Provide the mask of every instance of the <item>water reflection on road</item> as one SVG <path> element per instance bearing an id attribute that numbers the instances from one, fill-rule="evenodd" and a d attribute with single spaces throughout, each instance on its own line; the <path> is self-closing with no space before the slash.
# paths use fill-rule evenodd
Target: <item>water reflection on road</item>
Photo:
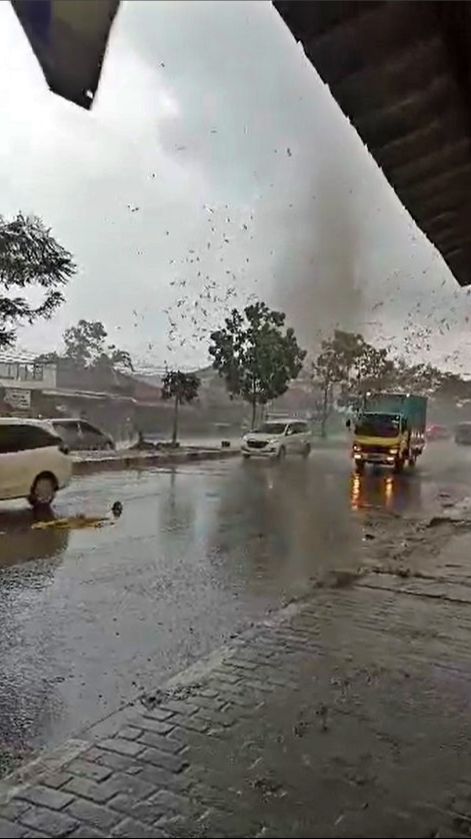
<path id="1" fill-rule="evenodd" d="M 52 560 L 51 566 L 55 565 L 54 560 L 67 549 L 68 539 L 68 531 L 54 528 L 32 529 L 32 525 L 40 521 L 52 521 L 55 515 L 52 510 L 35 514 L 32 510 L 23 507 L 18 508 L 6 505 L 4 509 L 0 510 L 0 570 L 12 565 L 31 560 Z M 36 561 L 29 570 L 39 569 Z M 41 570 L 42 574 L 46 566 L 42 564 Z"/>
<path id="2" fill-rule="evenodd" d="M 420 475 L 407 473 L 399 475 L 393 474 L 387 470 L 366 472 L 361 476 L 354 474 L 351 478 L 351 510 L 372 509 L 382 509 L 399 513 L 407 511 L 418 513 L 422 507 L 422 493 L 423 483 Z"/>
<path id="3" fill-rule="evenodd" d="M 123 515 L 114 526 L 96 530 L 30 529 L 35 517 L 28 509 L 9 506 L 0 511 L 0 741 L 35 745 L 59 740 L 77 731 L 79 719 L 86 726 L 146 689 L 161 684 L 167 677 L 226 641 L 230 636 L 291 598 L 312 590 L 312 580 L 332 568 L 356 566 L 361 552 L 364 510 L 373 515 L 376 509 L 424 514 L 434 502 L 439 487 L 471 495 L 471 463 L 459 452 L 436 448 L 412 474 L 369 473 L 355 478 L 345 450 L 314 452 L 309 461 L 289 460 L 282 464 L 233 461 L 193 465 L 170 470 L 98 474 L 78 480 L 57 499 L 56 515 L 106 514 L 117 499 L 123 503 Z"/>

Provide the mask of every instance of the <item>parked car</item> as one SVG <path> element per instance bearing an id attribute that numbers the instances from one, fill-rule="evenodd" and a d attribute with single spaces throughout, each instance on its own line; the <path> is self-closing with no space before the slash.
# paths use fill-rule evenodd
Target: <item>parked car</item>
<path id="1" fill-rule="evenodd" d="M 48 421 L 14 418 L 0 418 L 0 500 L 27 498 L 33 507 L 50 506 L 57 491 L 69 483 L 72 472 L 72 462 L 66 446 Z"/>
<path id="2" fill-rule="evenodd" d="M 286 454 L 297 453 L 307 458 L 311 450 L 311 433 L 309 424 L 305 421 L 294 419 L 278 419 L 264 422 L 259 428 L 244 435 L 242 439 L 241 450 L 244 458 L 248 458 L 253 456 L 275 458 L 282 459 Z"/>
<path id="3" fill-rule="evenodd" d="M 437 424 L 434 424 L 427 427 L 426 432 L 426 437 L 427 441 L 435 441 L 440 440 L 449 439 L 451 435 L 449 429 L 445 426 Z"/>
<path id="4" fill-rule="evenodd" d="M 115 450 L 115 444 L 111 436 L 87 421 L 81 419 L 67 418 L 55 418 L 50 421 L 56 433 L 71 450 Z"/>
<path id="5" fill-rule="evenodd" d="M 456 427 L 455 432 L 455 443 L 459 445 L 471 445 L 471 422 L 462 422 Z"/>

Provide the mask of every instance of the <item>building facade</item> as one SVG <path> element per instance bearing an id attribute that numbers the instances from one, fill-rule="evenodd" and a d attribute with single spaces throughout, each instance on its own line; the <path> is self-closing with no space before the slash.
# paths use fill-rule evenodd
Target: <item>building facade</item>
<path id="1" fill-rule="evenodd" d="M 20 360 L 0 359 L 0 412 L 10 412 L 12 408 L 21 411 L 30 411 L 33 393 L 39 393 L 46 389 L 55 389 L 57 382 L 57 372 L 55 363 L 40 363 L 29 361 Z"/>

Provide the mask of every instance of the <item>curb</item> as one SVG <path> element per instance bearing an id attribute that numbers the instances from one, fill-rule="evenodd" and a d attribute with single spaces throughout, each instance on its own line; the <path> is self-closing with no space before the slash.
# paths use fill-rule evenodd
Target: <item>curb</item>
<path id="1" fill-rule="evenodd" d="M 90 746 L 88 741 L 73 738 L 69 738 L 58 746 L 48 751 L 41 752 L 34 758 L 20 766 L 15 770 L 0 780 L 0 806 L 4 806 L 22 789 L 27 787 L 43 774 L 56 772 L 65 764 L 77 757 Z"/>
<path id="2" fill-rule="evenodd" d="M 120 457 L 104 456 L 100 458 L 87 460 L 74 460 L 73 465 L 73 475 L 89 474 L 96 471 L 146 468 L 150 466 L 170 466 L 190 462 L 210 460 L 223 460 L 239 456 L 240 452 L 235 449 L 208 450 L 186 450 L 169 453 L 165 452 L 146 453 L 140 452 L 130 453 Z"/>
<path id="3" fill-rule="evenodd" d="M 54 747 L 41 750 L 33 757 L 0 779 L 0 807 L 7 804 L 20 791 L 36 783 L 46 774 L 58 772 L 66 764 L 103 738 L 112 737 L 135 716 L 140 704 L 140 697 L 136 696 L 89 725 L 76 731 L 71 737 Z M 315 590 L 301 599 L 290 602 L 250 625 L 228 642 L 221 645 L 166 679 L 161 685 L 149 690 L 146 695 L 154 695 L 166 698 L 190 696 L 192 689 L 198 688 L 213 670 L 235 657 L 241 648 L 250 643 L 263 628 L 278 628 L 308 607 L 317 594 Z"/>

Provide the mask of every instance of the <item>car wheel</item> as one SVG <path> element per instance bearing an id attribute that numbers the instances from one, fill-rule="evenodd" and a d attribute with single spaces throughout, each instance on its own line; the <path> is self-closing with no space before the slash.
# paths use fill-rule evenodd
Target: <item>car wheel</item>
<path id="1" fill-rule="evenodd" d="M 250 456 L 248 453 L 244 452 L 242 454 L 244 460 L 248 460 Z"/>
<path id="2" fill-rule="evenodd" d="M 279 461 L 284 460 L 284 459 L 286 456 L 286 450 L 284 446 L 281 446 L 277 454 L 277 458 Z"/>
<path id="3" fill-rule="evenodd" d="M 307 443 L 304 447 L 302 453 L 302 455 L 304 458 L 308 458 L 311 452 L 311 444 Z"/>
<path id="4" fill-rule="evenodd" d="M 48 507 L 54 499 L 57 488 L 57 483 L 54 477 L 50 474 L 41 474 L 35 479 L 28 498 L 29 503 L 34 507 Z"/>

